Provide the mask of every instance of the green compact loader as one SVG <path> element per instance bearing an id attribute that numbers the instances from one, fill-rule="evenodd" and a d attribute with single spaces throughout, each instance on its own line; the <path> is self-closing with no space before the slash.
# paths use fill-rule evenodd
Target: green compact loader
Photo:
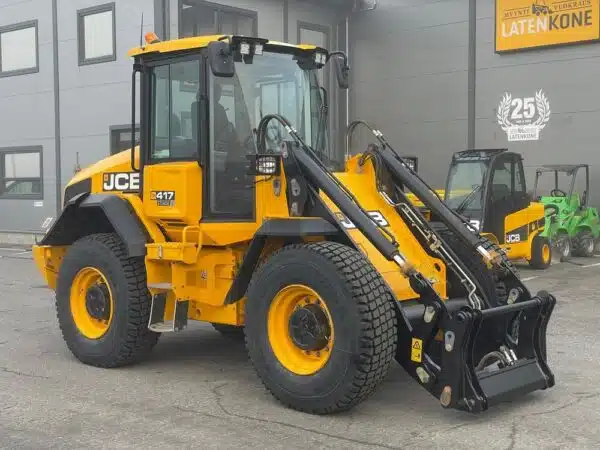
<path id="1" fill-rule="evenodd" d="M 598 212 L 596 208 L 589 206 L 589 164 L 576 164 L 574 165 L 545 165 L 537 168 L 534 186 L 534 198 L 544 205 L 546 220 L 545 234 L 559 251 L 561 261 L 573 256 L 589 257 L 594 254 L 599 240 L 600 232 L 600 222 Z M 554 188 L 550 190 L 549 194 L 540 194 L 540 179 L 544 173 L 552 173 L 554 177 Z M 578 174 L 581 169 L 585 170 L 585 189 L 581 195 L 575 189 Z M 558 186 L 568 189 L 568 192 Z"/>

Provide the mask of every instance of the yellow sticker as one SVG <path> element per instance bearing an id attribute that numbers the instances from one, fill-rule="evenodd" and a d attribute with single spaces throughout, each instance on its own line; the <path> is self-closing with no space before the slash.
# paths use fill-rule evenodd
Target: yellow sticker
<path id="1" fill-rule="evenodd" d="M 417 338 L 412 338 L 411 351 L 411 360 L 414 362 L 418 362 L 419 364 L 422 360 L 422 340 Z"/>

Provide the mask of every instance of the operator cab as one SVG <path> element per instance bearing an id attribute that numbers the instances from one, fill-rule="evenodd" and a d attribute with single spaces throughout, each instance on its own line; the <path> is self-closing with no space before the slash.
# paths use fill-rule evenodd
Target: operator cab
<path id="1" fill-rule="evenodd" d="M 490 149 L 488 150 L 468 150 L 456 153 L 453 157 L 447 179 L 444 200 L 449 207 L 464 217 L 480 232 L 488 232 L 500 237 L 505 236 L 505 217 L 527 207 L 532 199 L 527 195 L 522 158 L 519 154 L 507 151 L 507 149 Z"/>
<path id="2" fill-rule="evenodd" d="M 135 93 L 135 74 L 140 72 L 141 114 L 140 166 L 133 168 L 142 174 L 141 182 L 147 214 L 160 222 L 169 234 L 178 233 L 184 226 L 207 222 L 243 222 L 252 224 L 257 222 L 255 174 L 250 170 L 251 158 L 258 153 L 257 127 L 263 117 L 273 114 L 284 115 L 296 128 L 296 132 L 321 158 L 330 169 L 344 168 L 343 154 L 330 154 L 327 124 L 327 92 L 319 83 L 319 74 L 331 57 L 341 86 L 347 85 L 347 63 L 345 54 L 307 45 L 290 45 L 257 38 L 237 36 L 208 36 L 161 42 L 154 36 L 148 46 L 137 49 L 131 54 L 135 57 L 133 88 Z M 282 139 L 290 139 L 282 126 L 272 121 L 265 134 L 264 153 L 278 153 Z M 187 192 L 201 192 L 202 202 L 197 196 L 183 195 Z M 156 195 L 170 199 L 170 203 L 156 200 Z M 135 124 L 135 110 L 131 121 Z M 343 58 L 332 57 L 339 53 Z M 182 46 L 174 50 L 173 45 Z"/>

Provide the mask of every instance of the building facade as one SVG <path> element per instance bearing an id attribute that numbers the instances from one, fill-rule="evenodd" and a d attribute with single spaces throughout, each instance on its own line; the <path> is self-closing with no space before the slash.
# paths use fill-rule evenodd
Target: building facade
<path id="1" fill-rule="evenodd" d="M 76 169 L 131 146 L 131 61 L 126 51 L 139 44 L 142 34 L 153 30 L 162 40 L 211 33 L 251 34 L 293 43 L 306 42 L 349 51 L 352 85 L 348 92 L 337 91 L 333 73 L 322 74 L 332 102 L 329 117 L 331 146 L 342 152 L 347 121 L 359 118 L 376 124 L 402 154 L 419 156 L 419 170 L 433 186 L 442 188 L 452 153 L 467 148 L 507 148 L 523 153 L 526 165 L 581 162 L 592 164 L 590 202 L 600 207 L 600 174 L 594 165 L 597 159 L 594 145 L 600 132 L 594 124 L 600 117 L 595 76 L 600 64 L 600 46 L 593 31 L 600 31 L 600 0 L 519 2 L 516 8 L 507 8 L 503 0 L 129 0 L 0 0 L 0 233 L 37 233 L 46 217 L 56 217 L 62 202 L 62 190 Z M 553 46 L 552 27 L 563 27 L 560 39 L 572 37 L 571 45 Z M 370 139 L 364 133 L 351 149 L 358 152 Z M 544 33 L 551 35 L 549 45 L 542 45 Z M 531 188 L 532 175 L 526 180 Z"/>

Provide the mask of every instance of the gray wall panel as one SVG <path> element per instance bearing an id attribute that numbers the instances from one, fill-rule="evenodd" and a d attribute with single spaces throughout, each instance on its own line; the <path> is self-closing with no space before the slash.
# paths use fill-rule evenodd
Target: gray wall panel
<path id="1" fill-rule="evenodd" d="M 72 176 L 76 158 L 76 152 L 79 152 L 79 163 L 84 167 L 109 155 L 109 126 L 131 122 L 131 80 L 132 60 L 126 53 L 133 47 L 139 45 L 141 20 L 143 12 L 143 33 L 154 30 L 154 2 L 143 0 L 117 0 L 115 5 L 116 21 L 116 61 L 79 66 L 77 47 L 77 10 L 102 4 L 94 0 L 65 1 L 61 0 L 58 7 L 59 36 L 62 166 L 62 180 L 63 186 Z M 139 118 L 139 107 L 136 116 Z"/>
<path id="2" fill-rule="evenodd" d="M 600 69 L 600 44 L 588 44 L 541 49 L 500 55 L 494 53 L 494 15 L 493 0 L 478 3 L 477 38 L 476 147 L 507 147 L 511 150 L 522 153 L 528 166 L 553 163 L 577 163 L 584 162 L 592 164 L 591 196 L 593 205 L 600 207 L 600 195 L 593 194 L 600 191 L 600 154 L 597 150 L 597 143 L 600 139 L 600 92 L 597 88 Z M 533 96 L 540 88 L 545 92 L 549 101 L 552 114 L 538 141 L 509 142 L 506 134 L 497 123 L 496 110 L 505 92 L 511 93 L 513 97 Z M 533 188 L 533 171 L 528 169 L 528 185 Z"/>
<path id="3" fill-rule="evenodd" d="M 45 217 L 54 215 L 55 207 L 55 182 L 53 83 L 52 25 L 51 2 L 47 0 L 32 0 L 21 2 L 0 2 L 0 27 L 31 20 L 38 20 L 38 38 L 39 72 L 30 74 L 0 78 L 0 147 L 33 146 L 42 145 L 43 192 L 45 197 L 41 202 L 27 199 L 0 199 L 0 231 L 36 231 Z"/>
<path id="4" fill-rule="evenodd" d="M 427 1 L 381 0 L 376 10 L 354 14 L 351 24 L 351 65 L 352 69 L 351 118 L 366 120 L 376 125 L 400 152 L 419 156 L 420 162 L 419 170 L 431 184 L 438 186 L 443 184 L 452 152 L 464 149 L 467 143 L 468 35 L 468 0 Z M 356 144 L 359 150 L 366 141 L 362 139 Z"/>

